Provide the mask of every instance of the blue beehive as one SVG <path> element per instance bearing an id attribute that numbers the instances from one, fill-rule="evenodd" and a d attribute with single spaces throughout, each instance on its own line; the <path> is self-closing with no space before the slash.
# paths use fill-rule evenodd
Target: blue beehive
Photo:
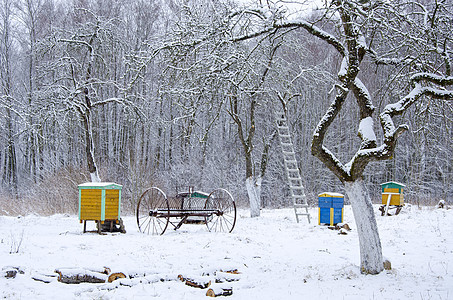
<path id="1" fill-rule="evenodd" d="M 337 193 L 331 193 L 325 192 L 327 193 L 322 193 L 318 195 L 319 217 L 318 224 L 329 224 L 332 226 L 335 224 L 344 222 L 343 221 L 344 195 Z"/>

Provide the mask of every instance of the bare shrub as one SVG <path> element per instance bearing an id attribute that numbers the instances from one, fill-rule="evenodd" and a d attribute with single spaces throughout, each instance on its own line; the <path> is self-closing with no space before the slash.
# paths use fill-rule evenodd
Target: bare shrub
<path id="1" fill-rule="evenodd" d="M 62 213 L 74 214 L 78 212 L 78 191 L 77 186 L 79 184 L 88 181 L 82 169 L 73 167 L 67 167 L 53 174 L 49 174 L 43 178 L 43 180 L 31 186 L 28 192 L 23 197 L 23 202 L 27 204 L 22 213 L 36 213 L 42 215 L 48 215 Z"/>
<path id="2" fill-rule="evenodd" d="M 10 237 L 10 254 L 16 254 L 20 252 L 20 250 L 24 237 L 24 230 L 22 230 L 22 232 L 17 236 L 11 232 Z"/>

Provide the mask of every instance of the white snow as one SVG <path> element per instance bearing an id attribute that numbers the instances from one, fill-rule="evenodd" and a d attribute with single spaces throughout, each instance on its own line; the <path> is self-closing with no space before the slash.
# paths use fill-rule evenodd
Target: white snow
<path id="1" fill-rule="evenodd" d="M 338 77 L 341 78 L 346 76 L 347 74 L 348 64 L 348 60 L 346 56 L 344 57 L 343 57 L 340 68 L 340 71 L 338 73 Z"/>
<path id="2" fill-rule="evenodd" d="M 371 109 L 375 109 L 375 108 L 372 103 L 371 98 L 372 100 L 371 95 L 366 87 L 360 79 L 356 77 L 354 80 L 355 87 L 359 90 L 360 90 L 360 92 L 367 100 L 367 106 L 371 108 Z"/>
<path id="3" fill-rule="evenodd" d="M 25 273 L 19 274 L 13 279 L 0 278 L 0 298 L 7 299 L 207 299 L 206 290 L 189 287 L 174 278 L 181 273 L 187 276 L 199 277 L 217 270 L 238 269 L 241 273 L 239 280 L 227 283 L 233 288 L 233 295 L 224 299 L 451 299 L 453 295 L 453 209 L 448 210 L 431 207 L 405 207 L 398 216 L 382 217 L 374 205 L 384 256 L 391 261 L 393 270 L 376 275 L 361 275 L 359 268 L 360 259 L 357 232 L 350 205 L 345 205 L 344 220 L 353 229 L 345 236 L 324 226 L 303 222 L 296 224 L 293 209 L 261 210 L 261 217 L 250 219 L 248 210 L 241 210 L 234 230 L 231 234 L 208 232 L 204 225 L 184 225 L 177 231 L 169 229 L 163 236 L 148 236 L 138 232 L 134 216 L 124 217 L 127 234 L 110 234 L 82 233 L 83 225 L 79 223 L 76 216 L 57 215 L 46 217 L 32 215 L 23 217 L 0 217 L 0 266 L 2 270 L 9 266 L 22 268 Z M 103 284 L 65 284 L 55 281 L 48 284 L 31 279 L 36 274 L 52 274 L 54 270 L 64 268 L 98 269 L 108 266 L 114 272 L 122 271 L 128 274 L 140 274 L 144 275 L 124 283 L 130 286 L 120 286 L 121 280 Z M 318 209 L 314 207 L 309 210 L 313 220 L 317 220 Z M 94 222 L 88 222 L 88 230 L 95 230 Z"/>
<path id="4" fill-rule="evenodd" d="M 358 132 L 364 141 L 376 141 L 376 136 L 374 130 L 374 122 L 372 118 L 373 117 L 366 117 L 360 121 L 359 126 Z"/>
<path id="5" fill-rule="evenodd" d="M 391 183 L 393 183 L 399 185 L 403 187 L 405 187 L 407 186 L 399 182 L 393 181 L 387 181 L 389 182 L 385 182 L 380 184 L 381 186 L 384 185 Z"/>
<path id="6" fill-rule="evenodd" d="M 87 182 L 77 185 L 80 187 L 101 187 L 116 186 L 121 187 L 123 186 L 112 182 Z"/>

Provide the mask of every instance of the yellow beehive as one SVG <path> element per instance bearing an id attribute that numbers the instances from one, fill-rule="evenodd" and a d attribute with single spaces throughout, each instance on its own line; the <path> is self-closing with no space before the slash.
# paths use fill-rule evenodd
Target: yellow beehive
<path id="1" fill-rule="evenodd" d="M 98 221 L 102 223 L 107 220 L 112 221 L 116 221 L 120 219 L 121 193 L 122 186 L 114 183 L 106 182 L 99 182 L 97 183 L 89 182 L 78 185 L 79 193 L 79 221 L 84 221 L 91 220 Z"/>
<path id="2" fill-rule="evenodd" d="M 382 204 L 387 205 L 388 200 L 390 200 L 389 206 L 390 205 L 395 205 L 399 206 L 404 204 L 403 192 L 405 185 L 397 182 L 387 182 L 381 184 L 382 190 Z"/>

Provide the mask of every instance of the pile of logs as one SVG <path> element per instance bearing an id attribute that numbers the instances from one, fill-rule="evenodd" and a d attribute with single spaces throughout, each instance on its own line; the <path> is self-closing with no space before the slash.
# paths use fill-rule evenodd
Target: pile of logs
<path id="1" fill-rule="evenodd" d="M 98 288 L 108 290 L 114 289 L 120 286 L 126 286 L 131 287 L 138 284 L 149 284 L 158 282 L 179 280 L 183 282 L 188 286 L 203 289 L 208 289 L 206 295 L 211 297 L 226 296 L 232 295 L 233 291 L 230 282 L 239 281 L 241 276 L 237 269 L 227 270 L 215 270 L 212 272 L 202 273 L 201 276 L 188 276 L 181 274 L 177 276 L 156 274 L 147 274 L 144 272 L 112 272 L 110 268 L 106 267 L 100 268 L 92 268 L 88 269 L 82 268 L 62 268 L 56 269 L 54 274 L 38 274 L 32 277 L 34 280 L 46 283 L 50 283 L 56 281 L 67 284 L 94 283 L 108 283 Z"/>
<path id="2" fill-rule="evenodd" d="M 223 271 L 221 270 L 213 272 L 213 278 L 215 283 L 211 284 L 212 280 L 209 273 L 194 277 L 195 276 L 190 277 L 182 275 L 178 275 L 178 279 L 185 283 L 186 285 L 197 288 L 204 289 L 208 288 L 206 295 L 212 297 L 225 296 L 229 296 L 233 294 L 233 288 L 229 285 L 225 285 L 224 283 L 236 281 L 240 280 L 240 273 L 235 269 L 233 270 Z"/>

